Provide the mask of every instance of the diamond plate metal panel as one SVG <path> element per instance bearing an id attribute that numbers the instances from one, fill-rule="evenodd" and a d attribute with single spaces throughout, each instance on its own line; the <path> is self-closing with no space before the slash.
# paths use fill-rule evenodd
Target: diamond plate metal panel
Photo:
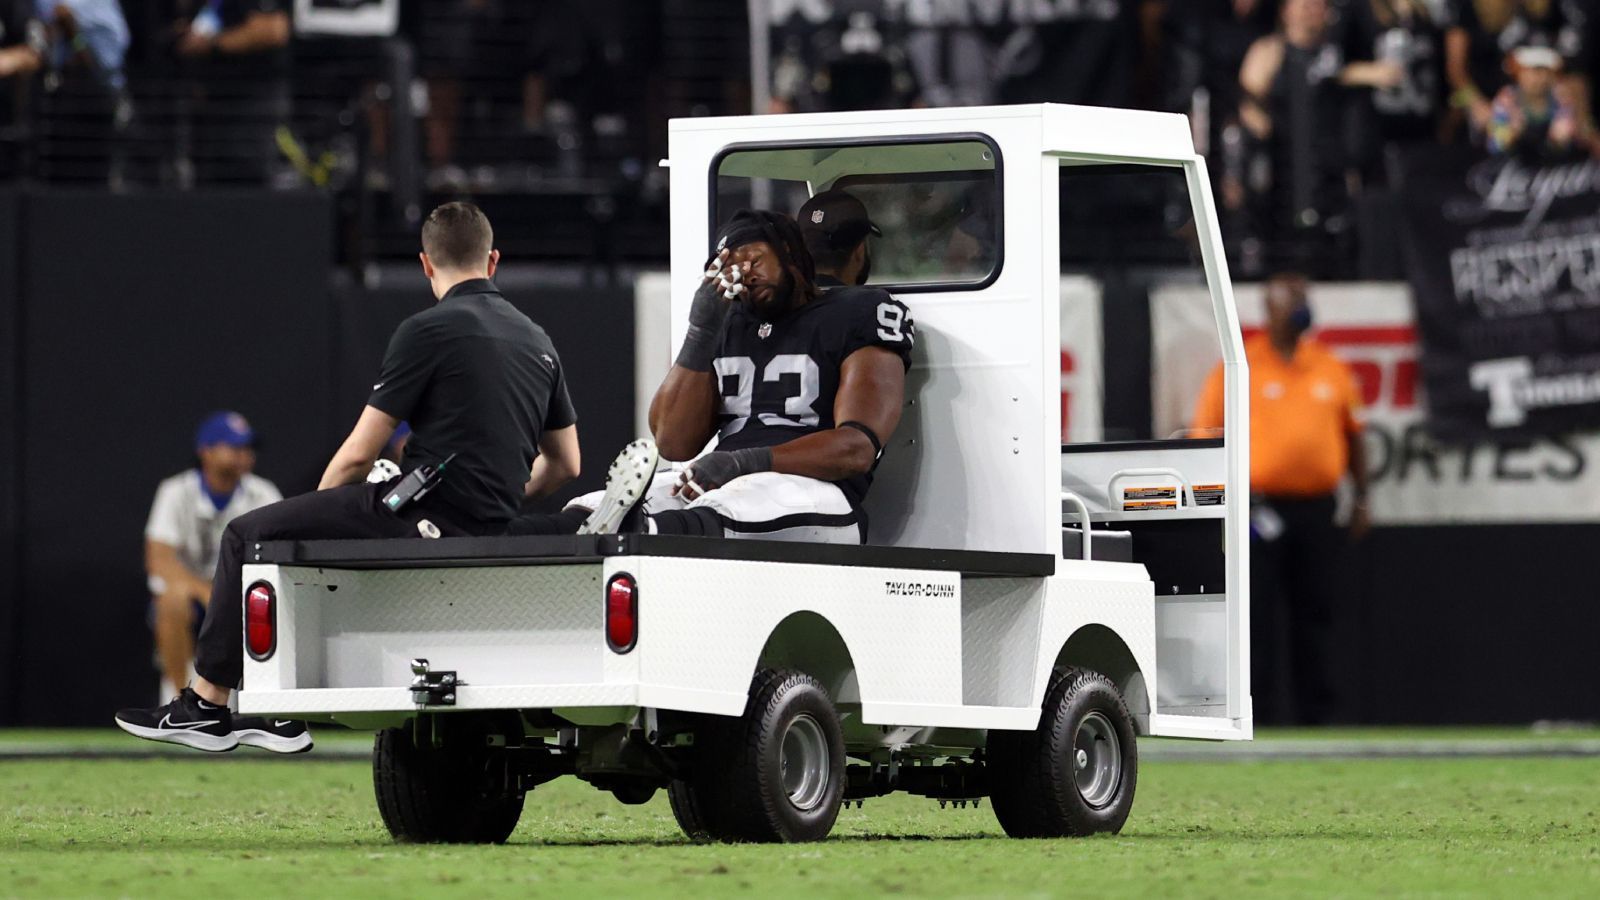
<path id="1" fill-rule="evenodd" d="M 357 688 L 407 685 L 410 680 L 409 661 L 426 657 L 435 669 L 455 669 L 466 683 L 486 685 L 596 683 L 604 679 L 604 649 L 601 568 L 597 563 L 582 565 L 353 571 L 288 566 L 278 569 L 280 649 L 277 660 L 247 667 L 246 683 L 249 688 Z"/>
<path id="2" fill-rule="evenodd" d="M 955 573 L 679 558 L 639 558 L 631 564 L 639 582 L 641 676 L 647 683 L 682 689 L 715 692 L 728 690 L 730 685 L 748 685 L 768 636 L 785 617 L 800 610 L 814 611 L 834 625 L 851 653 L 864 702 L 959 705 L 961 701 L 960 577 Z"/>
<path id="3" fill-rule="evenodd" d="M 1039 637 L 1046 592 L 1045 580 L 1037 578 L 971 578 L 963 580 L 962 607 L 962 645 L 963 701 L 966 705 L 1027 707 L 1031 699 L 1035 673 L 1039 664 Z"/>

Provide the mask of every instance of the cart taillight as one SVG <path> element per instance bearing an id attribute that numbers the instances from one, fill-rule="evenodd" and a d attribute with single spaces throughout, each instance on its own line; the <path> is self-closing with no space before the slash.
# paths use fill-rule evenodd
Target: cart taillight
<path id="1" fill-rule="evenodd" d="M 619 574 L 612 577 L 607 585 L 605 626 L 608 646 L 616 653 L 626 653 L 634 647 L 637 641 L 637 585 L 632 575 Z"/>
<path id="2" fill-rule="evenodd" d="M 276 597 L 274 588 L 267 582 L 256 582 L 248 589 L 245 600 L 246 649 L 253 660 L 263 661 L 271 657 L 276 647 Z"/>

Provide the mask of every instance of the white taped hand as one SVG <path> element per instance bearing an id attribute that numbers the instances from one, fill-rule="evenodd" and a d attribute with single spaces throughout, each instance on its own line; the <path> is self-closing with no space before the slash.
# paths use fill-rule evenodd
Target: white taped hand
<path id="1" fill-rule="evenodd" d="M 750 263 L 728 266 L 727 262 L 731 252 L 722 246 L 705 271 L 703 277 L 703 284 L 714 284 L 717 292 L 725 300 L 735 300 L 747 290 L 743 282 Z"/>
<path id="2" fill-rule="evenodd" d="M 730 300 L 737 300 L 747 289 L 743 282 L 745 273 L 749 267 L 749 262 L 744 264 L 731 266 L 724 271 L 718 273 L 716 277 L 718 287 L 725 299 Z"/>

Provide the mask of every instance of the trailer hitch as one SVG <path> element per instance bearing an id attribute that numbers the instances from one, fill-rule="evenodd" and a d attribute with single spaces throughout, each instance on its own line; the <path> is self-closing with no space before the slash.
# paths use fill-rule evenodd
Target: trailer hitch
<path id="1" fill-rule="evenodd" d="M 456 699 L 457 675 L 453 670 L 431 671 L 428 659 L 418 658 L 411 661 L 410 667 L 414 677 L 410 685 L 412 702 L 419 707 L 434 706 L 454 706 Z"/>

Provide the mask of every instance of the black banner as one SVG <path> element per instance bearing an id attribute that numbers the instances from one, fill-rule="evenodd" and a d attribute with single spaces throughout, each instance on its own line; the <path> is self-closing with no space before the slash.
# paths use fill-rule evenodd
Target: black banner
<path id="1" fill-rule="evenodd" d="M 1590 159 L 1542 163 L 1511 158 L 1450 160 L 1434 150 L 1411 158 L 1405 190 L 1407 252 L 1423 354 L 1422 369 L 1431 432 L 1446 441 L 1549 435 L 1600 426 L 1600 163 Z"/>

